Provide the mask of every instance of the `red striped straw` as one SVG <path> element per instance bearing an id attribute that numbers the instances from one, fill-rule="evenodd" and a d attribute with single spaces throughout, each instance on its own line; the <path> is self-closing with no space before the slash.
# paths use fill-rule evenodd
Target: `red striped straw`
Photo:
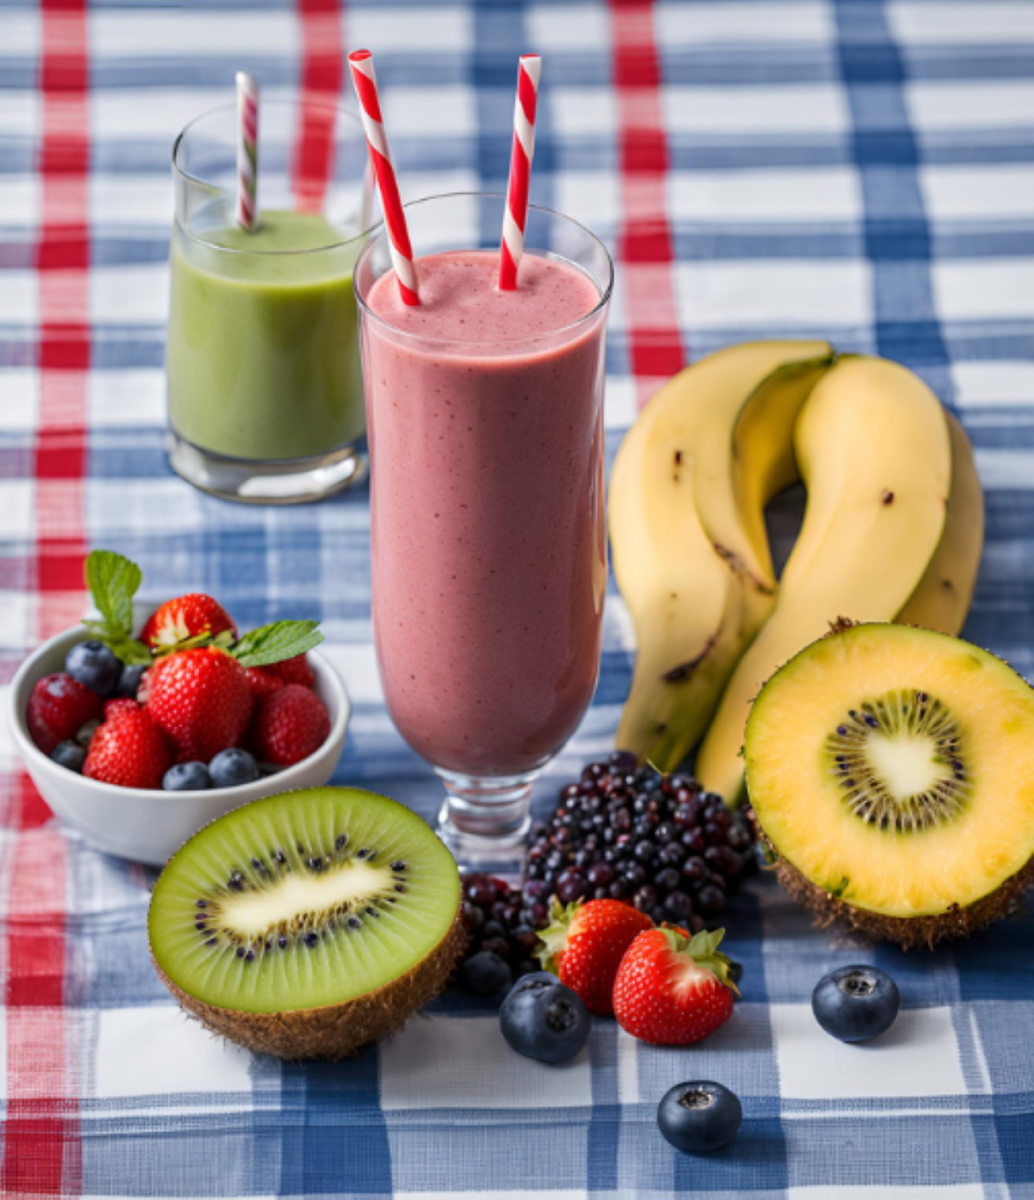
<path id="1" fill-rule="evenodd" d="M 259 89 L 256 80 L 244 71 L 236 74 L 238 127 L 237 169 L 238 167 L 236 217 L 239 225 L 249 232 L 253 231 L 258 221 L 257 196 L 257 146 Z"/>
<path id="2" fill-rule="evenodd" d="M 499 289 L 508 291 L 517 290 L 518 266 L 523 252 L 531 170 L 534 153 L 535 124 L 541 64 L 541 57 L 537 55 L 522 55 L 519 60 L 518 79 L 514 116 L 514 133 L 506 208 L 504 216 L 500 254 Z"/>
<path id="3" fill-rule="evenodd" d="M 388 232 L 391 255 L 403 302 L 410 306 L 419 306 L 418 285 L 406 220 L 401 200 L 393 161 L 382 118 L 372 53 L 368 50 L 359 50 L 349 54 L 349 62 L 371 158 L 379 187 Z"/>

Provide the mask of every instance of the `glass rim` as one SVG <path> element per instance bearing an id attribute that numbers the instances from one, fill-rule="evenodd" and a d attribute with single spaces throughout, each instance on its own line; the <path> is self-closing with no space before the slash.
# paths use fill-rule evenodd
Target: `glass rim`
<path id="1" fill-rule="evenodd" d="M 362 266 L 373 250 L 376 239 L 372 231 L 353 268 L 353 287 L 361 313 L 394 334 L 412 341 L 470 348 L 486 346 L 511 346 L 535 343 L 571 333 L 588 324 L 607 308 L 613 293 L 615 278 L 614 261 L 605 244 L 586 226 L 576 219 L 558 211 L 544 206 L 529 204 L 527 209 L 566 222 L 584 232 L 602 251 L 607 268 L 608 278 L 597 303 L 591 310 L 568 324 L 534 334 L 522 334 L 511 338 L 457 339 L 440 337 L 403 328 L 391 322 L 372 310 L 361 292 L 359 282 Z M 475 191 L 456 191 L 423 197 L 406 203 L 403 207 L 407 210 L 432 202 L 472 197 L 502 201 L 505 206 L 507 198 L 504 193 Z M 586 273 L 599 288 L 601 284 L 586 271 Z M 388 233 L 385 226 L 381 233 Z"/>
<path id="2" fill-rule="evenodd" d="M 383 221 L 377 220 L 354 235 L 318 246 L 295 250 L 277 250 L 228 247 L 205 239 L 185 228 L 177 211 L 174 215 L 174 223 L 181 234 L 193 243 L 226 255 L 285 257 L 318 254 L 347 247 L 360 240 L 369 237 Z M 228 190 L 191 174 L 177 161 L 181 145 L 194 127 L 205 120 L 220 114 L 229 113 L 236 119 L 237 102 L 229 102 L 206 110 L 191 119 L 177 134 L 172 145 L 171 164 L 174 177 L 203 189 L 220 191 L 229 194 Z M 356 129 L 365 148 L 365 137 L 361 120 L 355 111 L 343 104 L 319 100 L 306 103 L 306 107 L 331 111 L 348 119 Z M 297 107 L 290 99 L 275 97 L 261 101 L 264 106 L 280 108 Z M 365 170 L 371 170 L 368 160 Z"/>

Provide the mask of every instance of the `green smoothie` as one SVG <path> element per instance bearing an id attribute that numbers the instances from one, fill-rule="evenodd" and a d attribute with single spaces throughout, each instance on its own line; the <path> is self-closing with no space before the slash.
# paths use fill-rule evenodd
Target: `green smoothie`
<path id="1" fill-rule="evenodd" d="M 171 299 L 167 346 L 168 403 L 171 422 L 178 435 L 200 448 L 223 456 L 254 461 L 289 460 L 323 455 L 356 443 L 366 431 L 352 270 L 361 245 L 357 239 L 337 246 L 347 237 L 319 214 L 264 210 L 255 233 L 226 225 L 187 236 L 176 224 L 171 248 Z"/>

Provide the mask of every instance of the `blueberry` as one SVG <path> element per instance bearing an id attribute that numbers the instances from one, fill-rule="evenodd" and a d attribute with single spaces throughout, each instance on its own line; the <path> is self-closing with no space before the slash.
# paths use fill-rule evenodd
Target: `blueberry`
<path id="1" fill-rule="evenodd" d="M 75 741 L 67 740 L 58 744 L 50 756 L 55 763 L 75 772 L 81 772 L 86 758 L 86 749 Z"/>
<path id="2" fill-rule="evenodd" d="M 103 696 L 108 696 L 119 681 L 123 665 L 111 649 L 99 641 L 91 640 L 75 644 L 68 652 L 65 662 L 65 671 L 78 682 Z"/>
<path id="3" fill-rule="evenodd" d="M 259 777 L 258 766 L 253 756 L 245 750 L 237 748 L 229 748 L 216 755 L 211 761 L 208 769 L 214 787 L 232 787 L 252 782 Z"/>
<path id="4" fill-rule="evenodd" d="M 462 972 L 464 981 L 468 989 L 476 995 L 485 996 L 495 995 L 511 985 L 512 981 L 512 974 L 510 966 L 493 952 L 482 951 L 474 955 L 463 964 Z"/>
<path id="5" fill-rule="evenodd" d="M 819 1025 L 831 1036 L 848 1043 L 867 1041 L 886 1032 L 894 1022 L 900 1007 L 900 995 L 894 980 L 883 971 L 865 964 L 837 969 L 823 977 L 813 991 L 812 1008 Z"/>
<path id="6" fill-rule="evenodd" d="M 500 1008 L 500 1027 L 504 1038 L 511 1048 L 523 1056 L 547 1063 L 560 1063 L 572 1058 L 585 1046 L 591 1031 L 591 1018 L 588 1010 L 580 998 L 553 975 L 540 971 L 524 976 L 508 994 Z"/>
<path id="7" fill-rule="evenodd" d="M 115 695 L 121 697 L 136 698 L 140 686 L 141 678 L 147 666 L 139 664 L 133 665 L 124 663 L 115 690 Z"/>
<path id="8" fill-rule="evenodd" d="M 81 747 L 89 747 L 95 733 L 102 723 L 99 719 L 92 719 L 84 724 L 77 732 L 74 739 Z"/>
<path id="9" fill-rule="evenodd" d="M 164 790 L 178 791 L 203 790 L 211 787 L 212 783 L 208 770 L 204 763 L 198 762 L 177 763 L 167 770 L 164 776 L 162 785 Z"/>
<path id="10" fill-rule="evenodd" d="M 708 1153 L 723 1149 L 735 1138 L 742 1122 L 742 1106 L 737 1096 L 721 1084 L 710 1081 L 694 1081 L 676 1084 L 663 1097 L 658 1107 L 657 1119 L 660 1131 L 666 1140 L 678 1150 L 690 1154 Z"/>

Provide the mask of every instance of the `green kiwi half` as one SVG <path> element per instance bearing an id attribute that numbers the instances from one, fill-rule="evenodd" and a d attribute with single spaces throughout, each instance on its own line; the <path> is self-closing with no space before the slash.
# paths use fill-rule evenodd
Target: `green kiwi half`
<path id="1" fill-rule="evenodd" d="M 289 1058 L 343 1058 L 391 1032 L 443 989 L 463 945 L 460 878 L 453 858 L 425 822 L 410 810 L 386 797 L 351 788 L 321 788 L 280 794 L 235 809 L 195 834 L 170 860 L 155 885 L 148 920 L 151 954 L 160 976 L 182 1005 L 218 1032 L 251 1049 Z"/>

